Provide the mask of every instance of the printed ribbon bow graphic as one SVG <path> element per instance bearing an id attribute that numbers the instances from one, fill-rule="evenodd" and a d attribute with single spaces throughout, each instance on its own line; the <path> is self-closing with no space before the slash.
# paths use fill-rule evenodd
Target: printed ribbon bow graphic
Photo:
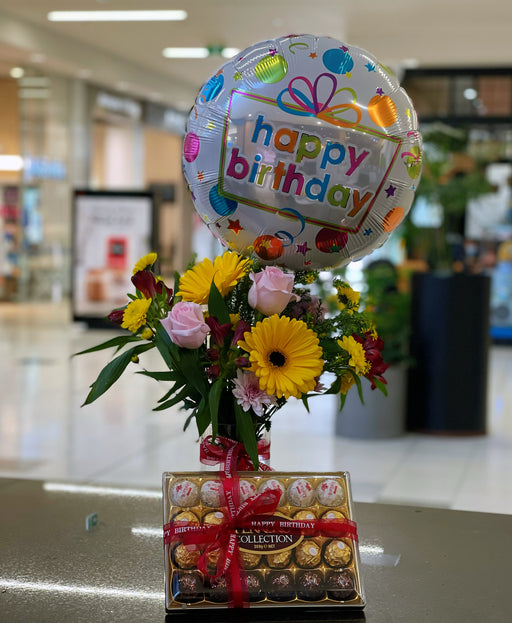
<path id="1" fill-rule="evenodd" d="M 287 87 L 276 97 L 276 103 L 281 110 L 290 114 L 301 116 L 311 116 L 316 117 L 336 126 L 349 128 L 354 127 L 360 122 L 362 113 L 360 107 L 356 104 L 357 98 L 355 91 L 347 87 L 336 90 L 337 84 L 336 78 L 332 74 L 322 73 L 315 79 L 314 83 L 304 76 L 298 76 L 292 79 Z M 330 93 L 323 103 L 319 101 L 319 84 L 322 77 L 330 83 Z M 345 91 L 352 95 L 352 101 L 329 106 L 335 96 Z M 343 114 L 349 111 L 356 116 L 355 120 L 346 119 Z M 285 94 L 289 96 L 293 103 L 282 101 Z M 303 83 L 306 88 L 300 89 L 296 83 Z"/>

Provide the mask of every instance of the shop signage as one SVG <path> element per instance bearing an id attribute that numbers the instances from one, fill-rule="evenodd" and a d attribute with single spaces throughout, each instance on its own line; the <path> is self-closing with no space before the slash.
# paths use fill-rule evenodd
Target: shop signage
<path id="1" fill-rule="evenodd" d="M 29 156 L 24 158 L 23 176 L 26 181 L 42 179 L 65 180 L 67 173 L 66 166 L 62 161 L 50 159 L 43 157 L 33 157 Z"/>
<path id="2" fill-rule="evenodd" d="M 182 111 L 152 103 L 147 103 L 145 107 L 145 114 L 144 121 L 149 125 L 180 135 L 184 135 L 186 120 L 188 115 Z"/>
<path id="3" fill-rule="evenodd" d="M 103 91 L 99 91 L 96 96 L 96 106 L 105 111 L 136 120 L 140 119 L 142 114 L 142 107 L 140 103 L 130 98 L 122 97 L 108 93 Z"/>

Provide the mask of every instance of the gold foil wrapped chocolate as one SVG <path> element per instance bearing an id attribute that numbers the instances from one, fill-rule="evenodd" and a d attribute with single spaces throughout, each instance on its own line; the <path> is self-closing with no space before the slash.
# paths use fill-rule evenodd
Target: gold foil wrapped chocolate
<path id="1" fill-rule="evenodd" d="M 266 560 L 267 564 L 270 568 L 277 569 L 289 568 L 292 558 L 292 550 L 286 550 L 281 552 L 266 555 Z"/>
<path id="2" fill-rule="evenodd" d="M 305 539 L 295 548 L 295 559 L 298 565 L 302 568 L 315 568 L 319 566 L 321 561 L 321 548 L 317 542 L 313 539 Z"/>
<path id="3" fill-rule="evenodd" d="M 349 545 L 341 539 L 334 539 L 325 543 L 323 555 L 325 563 L 331 567 L 335 568 L 348 566 L 352 558 L 352 551 Z"/>
<path id="4" fill-rule="evenodd" d="M 195 568 L 197 564 L 197 561 L 201 553 L 199 549 L 192 545 L 177 544 L 172 551 L 172 559 L 174 563 L 178 568 L 183 569 L 190 570 Z"/>

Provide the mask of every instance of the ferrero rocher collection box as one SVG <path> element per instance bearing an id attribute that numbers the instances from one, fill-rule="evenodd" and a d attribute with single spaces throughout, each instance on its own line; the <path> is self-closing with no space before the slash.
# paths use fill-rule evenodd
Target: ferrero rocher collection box
<path id="1" fill-rule="evenodd" d="M 277 508 L 269 516 L 260 515 L 256 506 L 255 514 L 238 524 L 232 520 L 233 515 L 226 501 L 225 475 L 221 472 L 163 473 L 166 609 L 201 608 L 226 608 L 233 598 L 231 582 L 219 572 L 219 557 L 224 564 L 229 534 L 234 534 L 239 552 L 231 563 L 235 568 L 236 577 L 242 577 L 246 600 L 251 607 L 304 606 L 332 606 L 364 608 L 365 600 L 361 577 L 358 545 L 348 472 L 324 473 L 238 472 L 232 483 L 237 487 L 237 504 L 247 506 L 261 493 L 272 489 Z M 217 533 L 218 541 L 206 545 L 201 531 L 211 530 L 213 525 L 223 529 L 223 534 Z"/>

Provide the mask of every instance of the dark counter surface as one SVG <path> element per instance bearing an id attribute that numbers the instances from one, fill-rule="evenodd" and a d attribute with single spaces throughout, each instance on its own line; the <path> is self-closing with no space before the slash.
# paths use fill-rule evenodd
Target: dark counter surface
<path id="1" fill-rule="evenodd" d="M 163 555 L 161 535 L 162 513 L 160 491 L 8 479 L 0 479 L 0 623 L 72 623 L 129 621 L 148 623 L 165 621 Z M 208 611 L 208 621 L 274 620 L 279 621 L 367 621 L 371 623 L 481 623 L 507 623 L 512 620 L 512 606 L 509 598 L 512 549 L 512 516 L 389 505 L 357 503 L 355 507 L 361 546 L 362 569 L 367 605 L 363 612 L 310 610 L 252 609 L 239 612 Z M 167 614 L 167 620 L 199 621 L 206 611 Z M 96 513 L 98 523 L 86 531 L 86 517 Z"/>

